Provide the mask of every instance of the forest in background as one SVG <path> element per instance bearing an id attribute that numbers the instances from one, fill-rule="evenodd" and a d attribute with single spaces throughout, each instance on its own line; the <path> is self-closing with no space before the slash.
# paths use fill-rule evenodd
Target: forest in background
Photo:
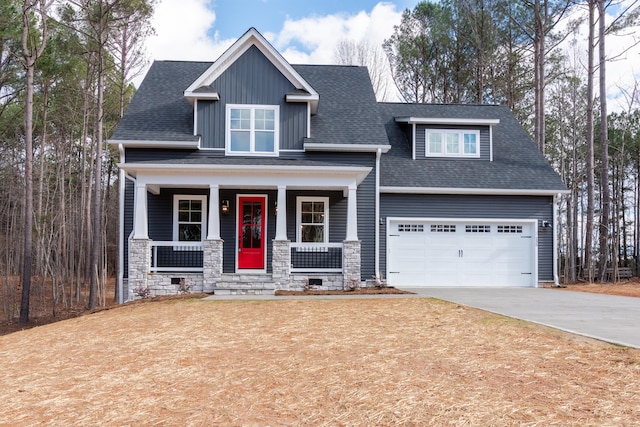
<path id="1" fill-rule="evenodd" d="M 606 43 L 617 35 L 638 29 L 640 8 L 637 1 L 609 2 L 602 0 L 445 0 L 421 3 L 406 11 L 391 37 L 380 47 L 345 39 L 336 50 L 335 63 L 368 66 L 378 99 L 385 99 L 395 92 L 405 102 L 508 104 L 571 191 L 561 199 L 557 228 L 562 276 L 566 282 L 601 280 L 607 267 L 628 266 L 636 271 L 640 236 L 638 210 L 640 195 L 640 121 L 638 85 L 619 88 L 628 100 L 625 111 L 607 112 L 606 70 L 617 58 L 606 56 Z M 82 305 L 92 309 L 118 296 L 104 292 L 106 279 L 117 275 L 118 221 L 118 148 L 105 144 L 136 90 L 131 82 L 146 66 L 144 40 L 154 31 L 150 24 L 154 0 L 6 0 L 0 6 L 0 220 L 0 309 L 8 321 L 19 315 L 20 322 L 28 322 L 31 299 L 42 302 L 54 314 L 63 307 Z M 587 41 L 575 39 L 578 26 L 590 29 Z M 604 21 L 605 13 L 615 18 Z M 386 76 L 394 82 L 390 88 Z"/>

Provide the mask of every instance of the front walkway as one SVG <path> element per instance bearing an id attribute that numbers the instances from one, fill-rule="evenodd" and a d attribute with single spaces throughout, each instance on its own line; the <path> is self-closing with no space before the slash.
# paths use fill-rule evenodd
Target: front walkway
<path id="1" fill-rule="evenodd" d="M 362 295 L 283 297 L 270 295 L 254 296 L 209 296 L 206 300 L 263 300 L 308 299 L 371 298 L 424 298 L 431 297 L 495 313 L 544 325 L 565 331 L 619 345 L 640 348 L 640 298 L 605 295 L 544 288 L 414 288 L 408 289 L 416 294 L 390 295 Z"/>

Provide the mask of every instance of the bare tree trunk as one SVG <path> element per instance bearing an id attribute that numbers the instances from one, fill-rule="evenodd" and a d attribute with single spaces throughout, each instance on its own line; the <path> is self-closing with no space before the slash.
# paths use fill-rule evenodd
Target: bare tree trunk
<path id="1" fill-rule="evenodd" d="M 600 103 L 600 116 L 601 164 L 601 223 L 599 229 L 599 241 L 600 251 L 599 270 L 600 278 L 605 281 L 607 277 L 606 270 L 608 265 L 609 251 L 609 231 L 611 200 L 609 184 L 609 158 L 608 149 L 609 145 L 608 134 L 606 79 L 605 31 L 605 0 L 598 0 L 599 28 L 599 81 Z"/>
<path id="2" fill-rule="evenodd" d="M 45 48 L 47 35 L 47 19 L 46 10 L 47 6 L 44 0 L 37 1 L 38 10 L 35 1 L 24 0 L 22 11 L 22 39 L 23 63 L 26 73 L 26 92 L 24 121 L 25 129 L 25 164 L 24 171 L 25 175 L 24 200 L 24 234 L 23 257 L 21 280 L 22 288 L 19 322 L 25 325 L 29 320 L 33 240 L 33 102 L 35 65 L 37 58 L 41 56 Z M 40 45 L 36 46 L 36 39 L 32 34 L 34 30 L 31 26 L 32 15 L 34 11 L 40 14 L 42 24 Z"/>
<path id="3" fill-rule="evenodd" d="M 587 217 L 585 235 L 585 248 L 584 265 L 586 277 L 589 282 L 594 281 L 593 272 L 593 255 L 592 251 L 593 241 L 593 231 L 595 208 L 595 189 L 594 166 L 594 137 L 593 114 L 594 104 L 593 89 L 594 67 L 594 56 L 595 6 L 596 0 L 589 0 L 589 21 L 588 54 L 587 91 L 586 143 L 587 145 L 586 165 L 587 181 Z"/>
<path id="4" fill-rule="evenodd" d="M 97 120 L 96 122 L 97 130 L 94 181 L 94 192 L 93 235 L 91 255 L 91 275 L 89 301 L 88 308 L 93 310 L 96 306 L 96 297 L 101 268 L 102 234 L 102 154 L 103 132 L 103 107 L 104 85 L 104 52 L 106 41 L 106 12 L 102 1 L 99 2 L 100 9 L 98 27 L 98 73 L 97 108 Z"/>

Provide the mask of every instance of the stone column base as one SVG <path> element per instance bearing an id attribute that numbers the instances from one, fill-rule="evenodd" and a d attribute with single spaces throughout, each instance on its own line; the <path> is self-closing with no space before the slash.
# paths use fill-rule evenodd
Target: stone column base
<path id="1" fill-rule="evenodd" d="M 277 289 L 289 289 L 291 269 L 291 263 L 290 240 L 272 240 L 272 279 L 276 290 Z"/>
<path id="2" fill-rule="evenodd" d="M 361 242 L 357 240 L 345 240 L 343 243 L 343 279 L 345 285 L 357 282 L 358 284 L 362 281 L 361 278 Z"/>
<path id="3" fill-rule="evenodd" d="M 217 239 L 213 240 L 205 240 L 203 243 L 203 292 L 212 293 L 217 283 L 221 281 L 223 269 L 223 245 L 224 241 L 221 239 Z"/>

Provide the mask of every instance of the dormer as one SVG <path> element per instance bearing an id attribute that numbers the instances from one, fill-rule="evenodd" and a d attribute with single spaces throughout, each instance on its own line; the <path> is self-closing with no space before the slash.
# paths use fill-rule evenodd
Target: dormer
<path id="1" fill-rule="evenodd" d="M 412 117 L 396 117 L 395 122 L 408 125 L 412 150 L 412 159 L 429 159 L 480 160 L 493 161 L 492 127 L 500 123 L 500 119 L 474 118 Z"/>
<path id="2" fill-rule="evenodd" d="M 200 135 L 202 149 L 225 150 L 226 155 L 232 156 L 237 155 L 278 156 L 280 150 L 302 149 L 303 138 L 310 136 L 310 117 L 318 111 L 319 94 L 273 47 L 255 28 L 251 28 L 226 51 L 184 91 L 184 95 L 194 109 L 194 135 Z"/>

